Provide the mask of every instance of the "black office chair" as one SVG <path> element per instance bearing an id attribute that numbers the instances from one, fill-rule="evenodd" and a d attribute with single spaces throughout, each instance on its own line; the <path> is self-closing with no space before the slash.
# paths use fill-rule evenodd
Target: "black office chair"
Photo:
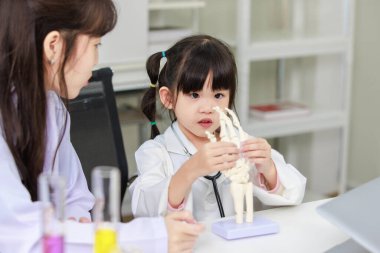
<path id="1" fill-rule="evenodd" d="M 88 85 L 82 89 L 78 97 L 73 100 L 69 101 L 68 107 L 71 117 L 71 140 L 82 164 L 83 168 L 89 187 L 91 187 L 91 171 L 95 166 L 104 165 L 119 167 L 121 174 L 121 189 L 120 195 L 122 200 L 127 187 L 128 173 L 128 169 L 119 120 L 112 83 L 113 71 L 109 68 L 103 68 L 92 72 L 94 73 Z"/>

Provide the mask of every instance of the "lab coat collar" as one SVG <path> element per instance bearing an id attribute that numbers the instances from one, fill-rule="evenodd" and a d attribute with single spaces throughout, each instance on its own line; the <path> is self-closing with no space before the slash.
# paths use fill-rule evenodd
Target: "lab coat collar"
<path id="1" fill-rule="evenodd" d="M 166 131 L 165 130 L 164 137 L 165 141 L 167 150 L 170 152 L 186 156 L 188 156 L 185 149 L 186 148 L 192 156 L 194 154 L 198 151 L 197 150 L 193 144 L 189 141 L 180 129 L 177 121 L 176 121 L 172 123 L 173 129 L 169 126 Z M 174 128 L 175 134 L 173 131 Z M 180 138 L 180 140 L 177 139 Z"/>

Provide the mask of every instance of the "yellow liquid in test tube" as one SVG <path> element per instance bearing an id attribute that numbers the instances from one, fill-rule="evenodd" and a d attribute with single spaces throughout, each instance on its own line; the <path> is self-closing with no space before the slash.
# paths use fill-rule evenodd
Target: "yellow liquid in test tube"
<path id="1" fill-rule="evenodd" d="M 117 235 L 115 230 L 111 229 L 98 229 L 95 234 L 94 253 L 111 253 L 118 252 L 117 241 Z"/>

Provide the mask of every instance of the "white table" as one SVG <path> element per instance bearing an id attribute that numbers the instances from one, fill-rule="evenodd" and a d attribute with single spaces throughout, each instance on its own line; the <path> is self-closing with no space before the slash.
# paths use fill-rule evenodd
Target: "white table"
<path id="1" fill-rule="evenodd" d="M 328 200 L 321 200 L 305 203 L 299 206 L 291 207 L 284 207 L 266 210 L 257 212 L 256 215 L 261 215 L 278 223 L 280 228 L 280 232 L 276 234 L 261 236 L 229 241 L 222 238 L 216 235 L 211 232 L 211 222 L 206 224 L 206 231 L 199 237 L 195 250 L 196 253 L 206 253 L 215 252 L 220 253 L 227 252 L 232 253 L 257 252 L 261 253 L 266 252 L 285 252 L 294 253 L 298 252 L 302 253 L 309 252 L 324 252 L 337 245 L 345 241 L 350 238 L 345 234 L 322 218 L 316 211 L 315 208 Z"/>

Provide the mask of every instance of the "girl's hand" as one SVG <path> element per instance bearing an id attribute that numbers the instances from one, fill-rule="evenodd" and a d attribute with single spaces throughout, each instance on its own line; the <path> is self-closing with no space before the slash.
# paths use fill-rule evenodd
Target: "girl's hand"
<path id="1" fill-rule="evenodd" d="M 216 172 L 225 170 L 230 169 L 235 166 L 236 162 L 239 158 L 239 151 L 236 145 L 232 143 L 226 142 L 213 142 L 207 143 L 193 155 L 189 161 L 191 160 L 193 170 L 195 179 L 201 176 L 205 176 Z"/>
<path id="2" fill-rule="evenodd" d="M 168 253 L 187 252 L 192 252 L 197 239 L 200 234 L 204 229 L 203 225 L 196 222 L 189 211 L 182 211 L 178 212 L 169 213 L 165 218 L 165 222 L 167 230 L 168 236 Z"/>
<path id="3" fill-rule="evenodd" d="M 230 169 L 235 166 L 236 162 L 239 157 L 239 150 L 235 144 L 226 142 L 216 142 L 214 143 L 208 142 L 201 147 L 190 159 L 183 164 L 180 168 L 172 177 L 169 185 L 168 198 L 168 202 L 172 208 L 178 208 L 188 195 L 191 189 L 193 182 L 200 177 L 216 173 L 216 172 Z"/>
<path id="4" fill-rule="evenodd" d="M 244 157 L 248 159 L 250 163 L 255 165 L 258 171 L 264 174 L 264 175 L 268 174 L 272 174 L 276 169 L 272 159 L 271 158 L 271 147 L 268 142 L 264 139 L 260 138 L 251 138 L 242 143 L 241 151 L 243 152 Z"/>
<path id="5" fill-rule="evenodd" d="M 79 220 L 80 223 L 91 223 L 91 219 L 90 219 L 86 217 L 80 217 Z M 77 221 L 75 217 L 69 217 L 68 220 Z"/>

